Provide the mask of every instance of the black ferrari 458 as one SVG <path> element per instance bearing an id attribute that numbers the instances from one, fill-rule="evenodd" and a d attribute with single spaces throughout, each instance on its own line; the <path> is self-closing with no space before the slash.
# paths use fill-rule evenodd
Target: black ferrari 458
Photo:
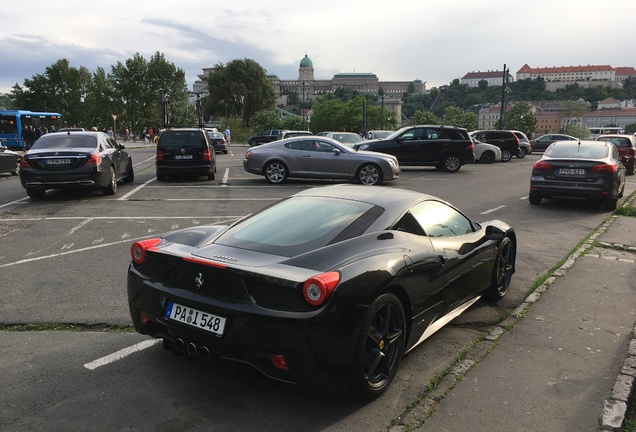
<path id="1" fill-rule="evenodd" d="M 250 364 L 270 378 L 371 398 L 379 395 L 391 384 L 403 356 L 483 296 L 496 300 L 507 294 L 515 267 L 517 241 L 514 229 L 499 220 L 477 223 L 446 202 L 433 196 L 398 188 L 371 188 L 355 185 L 339 185 L 311 189 L 287 197 L 228 226 L 196 226 L 132 244 L 128 279 L 128 296 L 132 322 L 139 333 L 162 339 L 165 348 L 191 357 L 228 359 Z"/>

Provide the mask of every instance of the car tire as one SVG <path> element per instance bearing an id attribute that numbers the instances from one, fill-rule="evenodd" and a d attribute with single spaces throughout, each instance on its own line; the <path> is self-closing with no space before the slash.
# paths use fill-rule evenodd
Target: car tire
<path id="1" fill-rule="evenodd" d="M 215 180 L 215 174 L 214 172 L 207 174 L 207 179 L 210 180 Z"/>
<path id="2" fill-rule="evenodd" d="M 535 193 L 530 193 L 529 196 L 529 203 L 533 205 L 537 205 L 541 204 L 542 198 L 541 196 Z"/>
<path id="3" fill-rule="evenodd" d="M 107 186 L 103 188 L 102 189 L 102 193 L 105 195 L 113 195 L 116 193 L 117 189 L 117 181 L 114 168 L 111 165 L 109 172 L 109 182 Z"/>
<path id="4" fill-rule="evenodd" d="M 16 162 L 16 165 L 14 170 L 10 172 L 11 174 L 15 176 L 19 175 L 20 171 L 21 164 L 19 158 Z"/>
<path id="5" fill-rule="evenodd" d="M 508 237 L 504 237 L 498 247 L 494 264 L 491 285 L 485 293 L 485 297 L 491 300 L 498 300 L 504 297 L 508 291 L 510 286 L 510 282 L 514 265 L 515 251 L 515 246 L 512 240 Z"/>
<path id="6" fill-rule="evenodd" d="M 635 166 L 631 166 L 633 167 L 627 169 L 626 172 L 627 175 L 634 175 L 635 171 Z"/>
<path id="7" fill-rule="evenodd" d="M 157 172 L 156 175 L 158 181 L 161 182 L 167 181 L 166 180 L 166 176 Z"/>
<path id="8" fill-rule="evenodd" d="M 365 185 L 374 185 L 380 183 L 382 180 L 382 174 L 380 169 L 377 165 L 368 163 L 370 164 L 365 164 L 360 167 L 356 175 L 356 179 L 361 183 Z"/>
<path id="9" fill-rule="evenodd" d="M 41 189 L 27 189 L 26 191 L 28 196 L 32 199 L 40 199 L 44 198 L 46 191 Z"/>
<path id="10" fill-rule="evenodd" d="M 283 183 L 288 177 L 288 170 L 286 166 L 282 162 L 278 161 L 274 161 L 267 163 L 264 169 L 264 176 L 270 183 L 277 184 Z"/>
<path id="11" fill-rule="evenodd" d="M 397 372 L 403 354 L 406 341 L 406 320 L 403 307 L 398 297 L 391 293 L 384 293 L 374 300 L 368 310 L 361 327 L 362 331 L 357 342 L 351 372 L 351 381 L 350 392 L 357 396 L 367 399 L 373 399 L 383 393 L 391 383 Z"/>
<path id="12" fill-rule="evenodd" d="M 603 202 L 605 210 L 612 211 L 616 210 L 618 203 L 618 197 L 613 197 L 615 198 L 610 198 L 606 200 Z"/>
<path id="13" fill-rule="evenodd" d="M 507 162 L 511 160 L 512 158 L 512 152 L 509 150 L 505 149 L 501 149 L 502 157 L 502 162 Z"/>
<path id="14" fill-rule="evenodd" d="M 487 164 L 494 162 L 495 158 L 495 154 L 491 151 L 487 151 L 483 153 L 482 153 L 481 157 L 479 161 L 482 163 Z"/>
<path id="15" fill-rule="evenodd" d="M 461 162 L 459 157 L 455 154 L 450 154 L 445 156 L 442 160 L 442 166 L 445 171 L 452 173 L 457 172 L 461 166 Z"/>
<path id="16" fill-rule="evenodd" d="M 516 156 L 518 158 L 524 158 L 526 156 L 527 152 L 526 148 L 521 146 Z"/>
<path id="17" fill-rule="evenodd" d="M 124 178 L 124 183 L 132 183 L 134 180 L 134 173 L 132 161 L 131 159 L 126 169 L 126 175 Z"/>
<path id="18" fill-rule="evenodd" d="M 252 147 L 259 145 L 257 144 L 259 143 L 255 140 L 253 140 L 249 142 L 249 146 Z"/>

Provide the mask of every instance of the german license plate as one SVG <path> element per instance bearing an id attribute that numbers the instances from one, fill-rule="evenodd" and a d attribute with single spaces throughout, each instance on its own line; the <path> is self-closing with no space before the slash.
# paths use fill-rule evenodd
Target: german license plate
<path id="1" fill-rule="evenodd" d="M 193 159 L 193 155 L 175 155 L 174 159 Z"/>
<path id="2" fill-rule="evenodd" d="M 54 159 L 47 159 L 46 162 L 47 165 L 70 165 L 71 163 L 71 159 L 65 158 L 58 158 Z"/>
<path id="3" fill-rule="evenodd" d="M 201 329 L 219 336 L 223 334 L 226 321 L 226 318 L 218 316 L 174 303 L 175 302 L 170 301 L 166 309 L 165 318 L 173 320 Z"/>
<path id="4" fill-rule="evenodd" d="M 581 169 L 563 168 L 559 168 L 557 172 L 558 175 L 566 175 L 581 176 L 585 175 L 585 169 Z"/>

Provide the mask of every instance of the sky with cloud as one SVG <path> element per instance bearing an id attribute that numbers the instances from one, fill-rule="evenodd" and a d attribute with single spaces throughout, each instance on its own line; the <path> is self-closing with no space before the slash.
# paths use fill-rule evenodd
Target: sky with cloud
<path id="1" fill-rule="evenodd" d="M 0 93 L 8 93 L 16 82 L 20 85 L 60 59 L 68 59 L 72 67 L 86 66 L 92 73 L 100 66 L 108 72 L 118 61 L 124 62 L 138 53 L 148 59 L 157 51 L 185 72 L 189 89 L 204 68 L 236 59 L 252 58 L 265 69 L 283 79 L 297 79 L 300 60 L 307 54 L 313 62 L 316 79 L 328 79 L 341 72 L 375 73 L 381 81 L 422 79 L 429 88 L 446 84 L 473 71 L 502 70 L 505 63 L 513 75 L 526 63 L 533 67 L 584 65 L 636 66 L 635 0 L 610 0 L 606 1 L 538 0 L 527 2 L 507 0 L 449 0 L 443 1 L 397 0 L 392 2 L 373 0 L 323 0 L 318 2 L 243 0 L 232 2 L 222 1 L 112 0 L 92 1 L 60 0 L 54 1 L 30 0 L 26 2 L 5 1 L 0 12 Z"/>

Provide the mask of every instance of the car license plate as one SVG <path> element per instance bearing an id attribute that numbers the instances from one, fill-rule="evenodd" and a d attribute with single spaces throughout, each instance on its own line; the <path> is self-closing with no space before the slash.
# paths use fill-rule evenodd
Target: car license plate
<path id="1" fill-rule="evenodd" d="M 58 158 L 54 159 L 47 159 L 46 162 L 47 165 L 70 165 L 71 163 L 71 159 L 65 158 Z"/>
<path id="2" fill-rule="evenodd" d="M 585 175 L 585 169 L 579 169 L 563 168 L 559 168 L 557 172 L 558 175 L 568 175 L 581 176 Z"/>
<path id="3" fill-rule="evenodd" d="M 193 155 L 175 155 L 174 159 L 193 159 Z"/>
<path id="4" fill-rule="evenodd" d="M 226 321 L 226 318 L 217 316 L 209 313 L 204 312 L 188 307 L 180 305 L 170 301 L 166 310 L 165 318 L 174 320 L 215 334 L 220 337 L 223 333 Z"/>

